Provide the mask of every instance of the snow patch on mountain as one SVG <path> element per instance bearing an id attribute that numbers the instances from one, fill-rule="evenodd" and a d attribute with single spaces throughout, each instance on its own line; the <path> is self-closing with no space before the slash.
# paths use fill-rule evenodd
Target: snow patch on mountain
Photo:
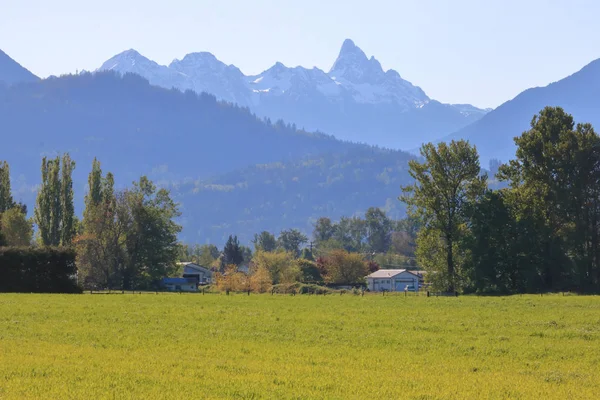
<path id="1" fill-rule="evenodd" d="M 392 69 L 385 71 L 375 57 L 368 57 L 352 40 L 346 39 L 343 44 L 338 56 L 329 72 L 316 68 L 288 67 L 279 62 L 258 75 L 246 76 L 237 67 L 223 63 L 210 53 L 204 52 L 191 53 L 179 60 L 175 60 L 167 66 L 151 61 L 134 50 L 129 50 L 115 56 L 103 64 L 98 70 L 112 70 L 121 73 L 136 73 L 148 79 L 152 84 L 168 88 L 210 93 L 218 99 L 247 107 L 259 116 L 285 120 L 313 130 L 322 130 L 348 140 L 363 140 L 364 136 L 377 137 L 371 143 L 403 148 L 403 144 L 394 145 L 401 139 L 394 138 L 399 134 L 404 135 L 404 142 L 409 142 L 409 135 L 426 135 L 423 140 L 453 131 L 479 118 L 487 112 L 469 105 L 442 105 L 429 98 L 421 88 L 403 79 L 398 72 Z"/>

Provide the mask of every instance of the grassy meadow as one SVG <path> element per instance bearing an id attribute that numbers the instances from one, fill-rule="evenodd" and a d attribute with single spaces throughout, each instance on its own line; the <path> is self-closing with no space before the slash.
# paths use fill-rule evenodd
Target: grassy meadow
<path id="1" fill-rule="evenodd" d="M 2 294 L 0 298 L 0 399 L 52 398 L 145 399 L 171 398 L 310 399 L 600 399 L 600 297 L 540 296 L 438 298 L 368 295 L 323 296 L 186 294 L 60 295 Z"/>

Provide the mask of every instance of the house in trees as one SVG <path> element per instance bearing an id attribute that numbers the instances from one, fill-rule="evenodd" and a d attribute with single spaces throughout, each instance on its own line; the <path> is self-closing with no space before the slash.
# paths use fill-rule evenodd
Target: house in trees
<path id="1" fill-rule="evenodd" d="M 178 264 L 183 267 L 183 272 L 182 274 L 183 278 L 195 279 L 196 284 L 200 285 L 205 284 L 211 284 L 213 277 L 213 273 L 211 269 L 191 262 L 186 262 Z"/>
<path id="2" fill-rule="evenodd" d="M 404 269 L 383 269 L 372 273 L 366 277 L 368 289 L 371 291 L 405 291 L 405 289 L 417 291 L 419 290 L 419 284 L 422 279 L 418 274 Z"/>

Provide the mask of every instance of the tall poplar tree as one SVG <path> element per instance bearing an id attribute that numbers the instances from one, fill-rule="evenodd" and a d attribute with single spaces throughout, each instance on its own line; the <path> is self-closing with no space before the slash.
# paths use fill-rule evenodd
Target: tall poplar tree
<path id="1" fill-rule="evenodd" d="M 0 163 L 0 214 L 14 207 L 14 202 L 11 194 L 10 171 L 8 163 L 5 160 Z"/>
<path id="2" fill-rule="evenodd" d="M 61 169 L 61 157 L 49 160 L 44 156 L 41 167 L 42 181 L 37 197 L 34 218 L 37 225 L 41 244 L 48 246 L 70 245 L 75 233 L 75 219 L 73 202 L 72 173 L 75 166 L 69 155 L 65 154 L 62 159 L 62 173 Z"/>
<path id="3" fill-rule="evenodd" d="M 102 172 L 101 168 L 100 163 L 96 158 L 94 158 L 91 171 L 88 177 L 88 192 L 85 197 L 84 222 L 91 217 L 92 210 L 96 207 L 102 202 L 103 196 L 103 185 Z"/>
<path id="4" fill-rule="evenodd" d="M 73 187 L 72 174 L 75 167 L 75 163 L 67 153 L 62 158 L 60 189 L 61 216 L 60 237 L 60 244 L 63 246 L 70 246 L 75 235 L 76 229 L 76 220 L 73 201 Z"/>

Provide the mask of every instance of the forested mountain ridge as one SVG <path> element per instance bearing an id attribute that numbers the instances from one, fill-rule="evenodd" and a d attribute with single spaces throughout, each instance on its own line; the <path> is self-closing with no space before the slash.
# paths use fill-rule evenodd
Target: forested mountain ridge
<path id="1" fill-rule="evenodd" d="M 11 149 L 1 154 L 25 180 L 36 182 L 39 172 L 38 167 L 42 155 L 69 151 L 77 161 L 80 178 L 85 177 L 84 166 L 90 165 L 93 158 L 98 157 L 106 168 L 115 171 L 118 180 L 129 182 L 144 173 L 171 180 L 196 179 L 261 162 L 265 163 L 283 161 L 303 156 L 358 146 L 351 143 L 341 142 L 330 136 L 300 131 L 281 122 L 271 124 L 258 119 L 246 110 L 216 101 L 213 96 L 153 87 L 144 79 L 136 75 L 119 76 L 114 73 L 98 73 L 47 79 L 36 83 L 22 84 L 0 89 L 0 128 L 5 131 L 3 149 Z"/>
<path id="2" fill-rule="evenodd" d="M 488 111 L 469 105 L 442 104 L 428 97 L 422 89 L 401 77 L 399 73 L 392 69 L 385 71 L 374 57 L 369 57 L 351 40 L 347 39 L 343 44 L 336 60 L 329 72 L 316 68 L 288 67 L 279 62 L 258 75 L 246 76 L 237 67 L 220 62 L 212 53 L 203 52 L 187 54 L 182 60 L 175 60 L 167 66 L 158 64 L 132 49 L 123 52 L 106 61 L 99 69 L 138 74 L 148 79 L 151 83 L 162 87 L 211 93 L 219 99 L 246 107 L 258 115 L 276 119 L 281 119 L 307 129 L 324 131 L 342 139 L 368 143 L 398 149 L 409 149 L 425 141 L 434 140 L 476 121 Z"/>
<path id="3" fill-rule="evenodd" d="M 487 165 L 487 161 L 494 158 L 499 159 L 505 162 L 514 157 L 516 148 L 513 138 L 520 135 L 524 131 L 528 129 L 533 116 L 546 106 L 558 106 L 562 107 L 574 116 L 575 120 L 587 122 L 600 127 L 600 64 L 600 59 L 592 62 L 577 72 L 561 80 L 542 87 L 531 88 L 523 92 L 513 99 L 506 102 L 486 115 L 478 121 L 441 140 L 460 139 L 465 139 L 476 145 L 481 157 L 483 165 Z"/>
<path id="4" fill-rule="evenodd" d="M 246 240 L 254 233 L 254 228 L 274 230 L 293 224 L 308 230 L 312 220 L 330 212 L 332 216 L 351 215 L 374 205 L 385 205 L 385 198 L 396 198 L 400 180 L 407 178 L 408 154 L 338 140 L 323 134 L 300 131 L 282 122 L 273 124 L 255 117 L 248 110 L 217 101 L 213 96 L 154 87 L 141 77 L 130 74 L 123 76 L 107 72 L 47 79 L 37 82 L 0 88 L 0 128 L 5 134 L 0 156 L 10 164 L 15 199 L 34 205 L 36 187 L 39 183 L 41 158 L 68 151 L 77 164 L 73 174 L 76 204 L 81 204 L 93 158 L 97 157 L 102 162 L 102 169 L 115 175 L 117 189 L 145 175 L 161 185 L 171 188 L 182 209 L 183 237 L 195 242 L 220 241 L 226 234 L 236 233 Z"/>
<path id="5" fill-rule="evenodd" d="M 181 222 L 184 228 L 182 239 L 187 242 L 201 242 L 210 237 L 217 243 L 224 242 L 231 232 L 235 232 L 243 243 L 249 243 L 253 234 L 264 230 L 277 233 L 292 226 L 308 234 L 312 231 L 313 223 L 322 215 L 336 220 L 344 216 L 362 215 L 371 206 L 381 207 L 392 218 L 399 219 L 405 215 L 404 205 L 398 200 L 401 185 L 409 184 L 412 180 L 408 173 L 408 161 L 415 157 L 400 151 L 361 147 L 345 151 L 309 157 L 297 161 L 256 165 L 208 179 L 176 185 L 172 187 L 175 199 L 181 202 L 183 215 Z"/>

